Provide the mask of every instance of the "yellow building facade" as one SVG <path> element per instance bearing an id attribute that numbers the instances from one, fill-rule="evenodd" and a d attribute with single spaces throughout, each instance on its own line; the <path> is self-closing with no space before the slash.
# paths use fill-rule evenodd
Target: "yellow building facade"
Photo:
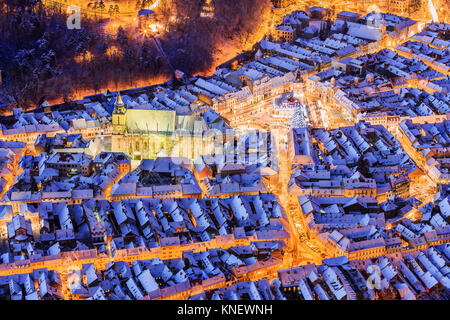
<path id="1" fill-rule="evenodd" d="M 177 115 L 175 110 L 163 110 L 141 109 L 136 108 L 128 109 L 118 93 L 112 118 L 112 129 L 111 152 L 123 152 L 133 160 L 139 161 L 143 159 L 153 159 L 159 156 L 186 157 L 192 160 L 200 155 L 209 153 L 213 151 L 214 136 L 204 134 L 207 127 L 206 123 L 201 116 L 183 115 Z"/>

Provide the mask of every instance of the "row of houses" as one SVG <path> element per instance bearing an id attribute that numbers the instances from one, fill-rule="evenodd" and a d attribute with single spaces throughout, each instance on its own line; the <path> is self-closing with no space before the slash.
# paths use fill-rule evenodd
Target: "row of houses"
<path id="1" fill-rule="evenodd" d="M 371 125 L 362 121 L 351 127 L 343 127 L 332 130 L 304 128 L 295 128 L 290 131 L 288 141 L 288 147 L 290 163 L 293 169 L 287 191 L 293 196 L 305 195 L 324 196 L 344 196 L 348 197 L 362 195 L 374 196 L 382 202 L 394 194 L 400 195 L 406 198 L 409 194 L 410 182 L 420 176 L 422 172 L 403 149 L 400 143 L 382 125 Z"/>
<path id="2" fill-rule="evenodd" d="M 449 131 L 450 133 L 450 123 L 447 119 L 442 122 L 419 124 L 415 124 L 410 120 L 402 120 L 398 127 L 400 141 L 407 152 L 411 154 L 416 163 L 424 169 L 430 177 L 438 183 L 445 184 L 449 182 L 450 178 L 448 170 L 450 163 L 447 159 L 450 142 Z"/>
<path id="3" fill-rule="evenodd" d="M 185 251 L 180 258 L 163 260 L 159 258 L 144 260 L 136 260 L 131 263 L 120 261 L 112 261 L 106 264 L 103 269 L 99 269 L 92 263 L 84 264 L 79 268 L 72 269 L 63 275 L 56 271 L 44 269 L 36 270 L 30 273 L 0 277 L 0 290 L 4 298 L 14 300 L 60 300 L 68 297 L 79 300 L 135 300 L 158 299 L 179 299 L 186 298 L 195 293 L 232 284 L 252 277 L 252 274 L 276 274 L 276 268 L 281 264 L 285 242 L 271 241 L 252 243 L 247 246 L 237 246 L 226 249 L 211 249 L 201 252 Z"/>
<path id="4" fill-rule="evenodd" d="M 386 49 L 380 51 L 355 58 L 349 57 L 338 61 L 332 62 L 331 67 L 308 78 L 306 82 L 306 92 L 311 96 L 330 104 L 345 113 L 349 119 L 366 119 L 374 124 L 393 125 L 406 118 L 417 118 L 416 121 L 425 122 L 432 122 L 441 121 L 447 118 L 449 103 L 445 91 L 433 89 L 439 83 L 445 83 L 446 72 L 415 57 L 409 57 L 402 51 L 396 52 Z"/>
<path id="5" fill-rule="evenodd" d="M 130 160 L 122 153 L 99 153 L 94 157 L 88 153 L 72 152 L 65 150 L 52 153 L 42 152 L 35 156 L 31 154 L 24 155 L 18 161 L 17 170 L 10 188 L 3 194 L 2 203 L 7 204 L 12 204 L 15 211 L 21 203 L 45 201 L 71 201 L 78 204 L 83 199 L 98 197 L 104 199 L 107 191 L 122 174 L 130 171 Z"/>
<path id="6" fill-rule="evenodd" d="M 450 246 L 448 244 L 435 246 L 415 252 L 402 254 L 387 254 L 371 259 L 349 260 L 345 257 L 340 257 L 324 259 L 322 265 L 309 264 L 278 271 L 278 276 L 274 281 L 264 280 L 239 282 L 230 287 L 206 290 L 200 294 L 192 295 L 189 299 L 196 300 L 316 300 L 439 300 L 448 300 L 450 292 L 449 264 L 450 258 Z"/>
<path id="7" fill-rule="evenodd" d="M 273 194 L 264 193 L 256 195 L 240 195 L 222 199 L 216 198 L 138 199 L 109 202 L 105 200 L 88 199 L 76 204 L 69 204 L 65 202 L 46 202 L 21 204 L 19 213 L 14 215 L 10 205 L 1 206 L 0 227 L 4 238 L 8 240 L 8 246 L 2 249 L 2 263 L 12 263 L 38 256 L 42 257 L 55 255 L 64 252 L 80 251 L 94 249 L 99 253 L 114 257 L 115 253 L 123 249 L 140 248 L 179 247 L 181 251 L 190 244 L 213 242 L 217 239 L 228 238 L 232 244 L 235 239 L 249 239 L 261 241 L 288 239 L 289 235 L 286 225 L 287 220 L 282 208 Z"/>

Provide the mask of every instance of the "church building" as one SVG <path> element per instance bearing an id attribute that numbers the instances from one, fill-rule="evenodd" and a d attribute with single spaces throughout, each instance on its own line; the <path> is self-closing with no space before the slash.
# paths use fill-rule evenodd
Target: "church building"
<path id="1" fill-rule="evenodd" d="M 209 127 L 201 115 L 177 115 L 176 110 L 156 110 L 149 105 L 141 105 L 138 107 L 128 108 L 118 92 L 112 116 L 112 152 L 123 152 L 131 158 L 131 161 L 139 162 L 143 159 L 152 159 L 163 156 L 180 157 L 185 157 L 190 159 L 194 159 L 200 155 L 212 152 L 214 137 L 211 135 L 205 135 L 205 132 Z"/>

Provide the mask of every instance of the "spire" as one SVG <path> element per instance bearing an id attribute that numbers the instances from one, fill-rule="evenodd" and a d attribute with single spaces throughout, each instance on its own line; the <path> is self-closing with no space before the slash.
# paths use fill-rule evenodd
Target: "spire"
<path id="1" fill-rule="evenodd" d="M 120 92 L 119 90 L 117 97 L 116 96 L 115 106 L 124 106 L 124 104 L 121 97 Z"/>
<path id="2" fill-rule="evenodd" d="M 114 104 L 114 112 L 117 113 L 125 113 L 125 109 L 126 107 L 121 97 L 120 92 L 118 92 L 115 103 Z"/>

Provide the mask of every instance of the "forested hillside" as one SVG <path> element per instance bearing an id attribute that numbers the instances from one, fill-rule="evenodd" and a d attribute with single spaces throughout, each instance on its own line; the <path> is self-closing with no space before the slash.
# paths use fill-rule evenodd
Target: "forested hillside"
<path id="1" fill-rule="evenodd" d="M 46 7 L 38 0 L 5 0 L 0 3 L 0 70 L 2 70 L 2 84 L 0 88 L 0 102 L 3 109 L 17 106 L 24 107 L 37 105 L 45 100 L 65 99 L 70 101 L 76 92 L 94 93 L 107 88 L 114 90 L 122 88 L 154 83 L 172 77 L 166 62 L 157 50 L 152 39 L 124 26 L 119 28 L 117 34 L 105 34 L 100 27 L 104 22 L 93 18 L 83 17 L 80 30 L 67 28 L 65 14 L 51 8 Z M 200 13 L 205 0 L 162 0 L 156 11 L 156 16 L 161 27 L 158 37 L 173 66 L 189 74 L 208 73 L 214 70 L 215 66 L 227 60 L 240 51 L 250 49 L 254 43 L 260 40 L 266 32 L 272 5 L 270 0 L 222 0 L 211 1 L 215 9 L 213 18 L 201 18 Z"/>

